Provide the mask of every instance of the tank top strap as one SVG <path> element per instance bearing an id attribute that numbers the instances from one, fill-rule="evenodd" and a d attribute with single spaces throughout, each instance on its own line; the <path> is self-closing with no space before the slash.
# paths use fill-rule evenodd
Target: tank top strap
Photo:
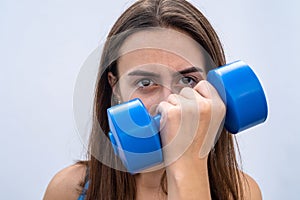
<path id="1" fill-rule="evenodd" d="M 84 200 L 85 199 L 89 184 L 89 182 L 88 180 L 85 184 L 83 189 L 78 199 L 79 200 Z"/>
<path id="2" fill-rule="evenodd" d="M 83 200 L 85 199 L 89 184 L 89 179 L 88 181 L 89 173 L 89 168 L 87 165 L 86 169 L 86 173 L 84 181 L 84 186 L 80 195 L 78 199 L 79 200 Z"/>

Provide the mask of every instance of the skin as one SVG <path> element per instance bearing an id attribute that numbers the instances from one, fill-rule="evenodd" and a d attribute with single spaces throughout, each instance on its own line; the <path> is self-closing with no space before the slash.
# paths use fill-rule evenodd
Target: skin
<path id="1" fill-rule="evenodd" d="M 192 63 L 181 56 L 169 52 L 170 49 L 164 50 L 159 49 L 160 46 L 155 49 L 139 49 L 128 53 L 120 57 L 118 61 L 118 66 L 120 78 L 117 84 L 115 84 L 117 79 L 110 72 L 109 79 L 116 96 L 125 101 L 135 98 L 140 98 L 148 110 L 155 110 L 162 114 L 161 125 L 162 123 L 161 135 L 163 147 L 169 145 L 177 135 L 191 138 L 191 144 L 186 151 L 179 149 L 182 152 L 180 158 L 166 167 L 168 186 L 168 199 L 194 199 L 198 198 L 209 199 L 210 195 L 207 166 L 207 153 L 203 159 L 199 159 L 199 152 L 210 124 L 212 113 L 212 101 L 217 102 L 218 109 L 219 121 L 222 120 L 225 114 L 225 107 L 214 89 L 207 81 L 203 80 L 205 75 L 204 60 L 196 60 Z M 148 173 L 141 173 L 136 176 L 138 192 L 138 199 L 146 199 L 145 194 L 149 194 L 149 192 L 146 180 L 152 179 L 150 187 L 152 191 L 155 184 L 158 191 L 161 173 L 155 172 Z M 176 157 L 173 153 L 178 145 L 174 145 L 164 152 L 165 159 L 173 161 Z M 193 47 L 189 40 L 184 37 L 180 41 L 187 47 Z M 147 35 L 149 39 L 155 38 L 157 33 L 142 33 Z M 202 55 L 201 49 L 195 48 L 193 52 L 194 55 Z M 130 37 L 125 46 L 130 46 L 132 40 Z M 198 66 L 196 71 L 191 70 L 192 66 Z M 156 199 L 156 195 L 148 195 Z M 154 104 L 157 109 L 152 109 Z M 188 133 L 193 133 L 189 137 Z"/>
<path id="2" fill-rule="evenodd" d="M 154 115 L 158 112 L 162 114 L 161 125 L 161 138 L 164 149 L 164 157 L 169 164 L 163 168 L 135 175 L 137 186 L 137 199 L 170 199 L 174 200 L 191 199 L 210 199 L 210 192 L 207 165 L 208 151 L 200 156 L 199 155 L 204 143 L 212 142 L 224 117 L 226 109 L 216 90 L 205 80 L 205 68 L 204 55 L 202 49 L 197 47 L 188 37 L 181 37 L 179 41 L 176 35 L 171 35 L 167 32 L 168 37 L 164 38 L 165 32 L 157 32 L 137 33 L 127 39 L 121 50 L 122 54 L 118 61 L 119 80 L 110 72 L 108 77 L 114 93 L 120 100 L 125 101 L 135 98 L 140 98 L 150 113 Z M 79 194 L 76 190 L 77 186 L 84 176 L 85 168 L 79 165 L 73 165 L 59 172 L 50 183 L 43 199 L 77 199 Z M 246 180 L 245 184 L 246 199 L 261 199 L 261 194 L 259 188 L 253 179 L 245 174 Z M 164 169 L 167 173 L 168 189 L 168 196 L 164 195 L 160 188 L 160 180 Z M 178 145 L 184 138 L 189 138 L 188 148 L 178 149 Z M 136 41 L 146 33 L 150 42 L 139 45 Z M 182 46 L 180 50 L 176 47 L 176 40 L 180 42 Z M 167 44 L 170 42 L 168 46 L 161 46 L 161 44 Z M 162 40 L 156 42 L 157 37 Z"/>

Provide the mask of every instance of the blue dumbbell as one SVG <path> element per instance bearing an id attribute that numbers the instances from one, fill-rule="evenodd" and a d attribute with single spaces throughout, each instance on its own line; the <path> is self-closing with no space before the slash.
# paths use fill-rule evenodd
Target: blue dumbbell
<path id="1" fill-rule="evenodd" d="M 150 116 L 143 104 L 139 99 L 134 99 L 127 102 L 111 107 L 107 111 L 110 130 L 109 135 L 115 154 L 119 156 L 122 162 L 128 171 L 133 174 L 163 162 L 163 158 L 159 133 L 160 121 L 160 115 Z M 267 104 L 264 92 L 258 79 L 254 73 L 248 65 L 241 61 L 237 61 L 210 71 L 207 75 L 207 80 L 215 87 L 226 106 L 225 128 L 232 133 L 237 133 L 261 123 L 265 121 L 268 113 Z"/>

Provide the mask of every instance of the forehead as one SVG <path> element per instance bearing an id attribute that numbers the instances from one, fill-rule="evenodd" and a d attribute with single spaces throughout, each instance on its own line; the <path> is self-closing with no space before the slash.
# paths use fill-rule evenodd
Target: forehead
<path id="1" fill-rule="evenodd" d="M 189 67 L 194 66 L 186 60 L 178 55 L 174 54 L 174 53 L 159 49 L 139 49 L 125 54 L 118 59 L 118 63 L 119 73 L 122 74 L 137 69 L 143 69 L 152 71 L 160 71 L 162 72 L 168 69 L 168 70 L 179 71 L 184 69 L 185 68 Z"/>
<path id="2" fill-rule="evenodd" d="M 178 31 L 171 29 L 154 28 L 156 29 L 152 29 L 142 30 L 137 32 L 129 36 L 124 42 L 119 52 L 118 67 L 120 73 L 127 71 L 134 67 L 142 65 L 152 64 L 156 64 L 165 65 L 173 68 L 176 70 L 181 70 L 185 67 L 196 66 L 205 69 L 205 60 L 207 56 L 205 50 L 199 44 L 186 34 Z"/>

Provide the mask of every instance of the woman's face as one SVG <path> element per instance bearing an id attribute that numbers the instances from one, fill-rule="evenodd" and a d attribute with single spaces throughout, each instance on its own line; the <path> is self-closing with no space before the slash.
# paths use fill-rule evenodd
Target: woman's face
<path id="1" fill-rule="evenodd" d="M 201 80 L 205 78 L 205 57 L 202 48 L 193 40 L 185 34 L 169 29 L 158 29 L 160 30 L 142 31 L 135 33 L 126 39 L 120 51 L 120 56 L 117 63 L 119 78 L 117 84 L 113 84 L 113 92 L 118 98 L 124 102 L 134 98 L 139 98 L 150 112 L 154 111 L 157 105 L 168 97 L 172 93 L 179 93 L 182 88 L 187 87 L 193 87 Z M 110 82 L 113 83 L 116 79 L 110 72 L 109 77 Z"/>

